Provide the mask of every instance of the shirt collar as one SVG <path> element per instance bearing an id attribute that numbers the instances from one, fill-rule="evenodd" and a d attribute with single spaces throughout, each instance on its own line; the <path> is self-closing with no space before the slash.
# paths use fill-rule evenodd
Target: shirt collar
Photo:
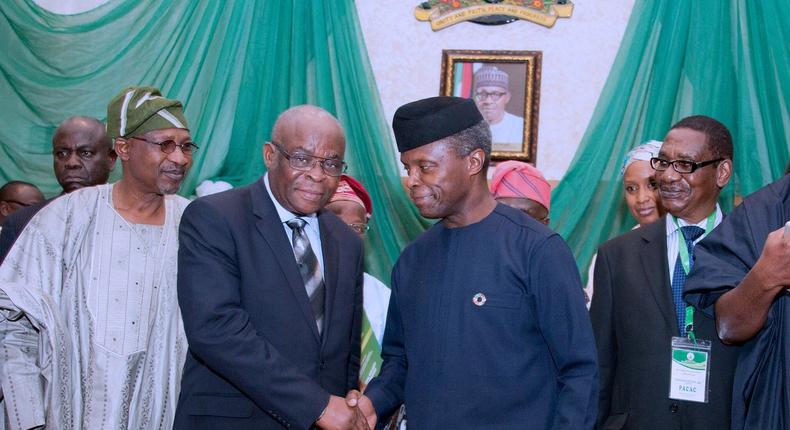
<path id="1" fill-rule="evenodd" d="M 667 212 L 666 223 L 666 233 L 668 238 L 677 232 L 679 228 L 678 225 L 681 227 L 693 225 L 697 226 L 701 228 L 705 229 L 707 221 L 707 217 L 696 224 L 692 224 L 682 219 L 677 218 L 677 225 L 675 222 L 676 217 L 668 213 Z M 721 209 L 717 202 L 715 210 L 716 216 L 715 214 L 714 226 L 717 226 L 721 222 L 722 218 L 722 214 Z"/>
<path id="2" fill-rule="evenodd" d="M 316 213 L 307 215 L 297 215 L 284 208 L 272 193 L 268 177 L 268 171 L 264 176 L 264 182 L 266 190 L 276 209 L 281 223 L 284 223 L 298 217 L 304 220 L 316 231 L 318 231 L 318 221 Z"/>

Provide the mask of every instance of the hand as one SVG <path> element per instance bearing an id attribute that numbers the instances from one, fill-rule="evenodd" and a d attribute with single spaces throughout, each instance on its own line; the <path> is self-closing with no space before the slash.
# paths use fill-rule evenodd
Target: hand
<path id="1" fill-rule="evenodd" d="M 356 407 L 347 405 L 347 401 L 341 397 L 332 395 L 327 406 L 319 419 L 315 423 L 319 428 L 327 430 L 336 430 L 334 429 L 344 430 L 348 429 L 353 430 L 369 430 L 365 418 L 360 410 Z"/>
<path id="2" fill-rule="evenodd" d="M 790 236 L 784 236 L 784 226 L 770 233 L 767 238 L 761 254 L 752 271 L 757 274 L 762 282 L 760 282 L 764 287 L 771 290 L 790 287 Z"/>
<path id="3" fill-rule="evenodd" d="M 375 429 L 377 418 L 375 410 L 370 399 L 356 390 L 352 390 L 347 393 L 346 400 L 346 404 L 350 407 L 357 407 L 364 416 L 370 429 Z"/>

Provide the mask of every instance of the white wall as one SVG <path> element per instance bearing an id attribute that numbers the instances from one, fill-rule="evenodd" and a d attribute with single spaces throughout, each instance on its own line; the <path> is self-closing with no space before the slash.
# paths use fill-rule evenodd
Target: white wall
<path id="1" fill-rule="evenodd" d="M 411 101 L 439 94 L 441 51 L 446 49 L 543 50 L 543 59 L 537 157 L 537 165 L 549 180 L 559 180 L 567 169 L 586 128 L 615 56 L 635 0 L 576 0 L 573 15 L 570 19 L 559 19 L 551 30 L 530 22 L 520 21 L 501 26 L 484 26 L 471 23 L 461 23 L 437 32 L 431 31 L 429 23 L 417 21 L 412 13 L 421 0 L 356 0 L 359 17 L 387 120 L 391 119 L 398 106 Z M 54 12 L 66 14 L 84 12 L 108 0 L 34 0 L 40 5 Z"/>
<path id="2" fill-rule="evenodd" d="M 536 50 L 543 51 L 543 59 L 537 157 L 537 165 L 549 180 L 558 180 L 565 173 L 590 119 L 625 30 L 635 0 L 576 0 L 573 15 L 570 19 L 559 19 L 551 30 L 531 22 L 519 21 L 501 26 L 486 26 L 470 23 L 461 23 L 437 32 L 431 30 L 429 23 L 417 21 L 412 12 L 421 0 L 356 0 L 357 8 L 384 109 L 388 122 L 399 105 L 422 98 L 439 95 L 442 49 Z"/>

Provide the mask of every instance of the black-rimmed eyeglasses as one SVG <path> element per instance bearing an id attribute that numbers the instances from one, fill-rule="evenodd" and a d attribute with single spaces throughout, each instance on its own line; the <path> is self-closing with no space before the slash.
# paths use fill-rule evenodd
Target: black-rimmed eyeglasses
<path id="1" fill-rule="evenodd" d="M 157 141 L 153 141 L 145 139 L 140 137 L 133 136 L 129 139 L 135 139 L 143 141 L 147 143 L 159 146 L 162 152 L 166 154 L 170 154 L 174 152 L 177 147 L 181 149 L 182 153 L 188 156 L 192 154 L 192 153 L 200 148 L 192 142 L 188 142 L 178 143 L 172 140 Z"/>
<path id="2" fill-rule="evenodd" d="M 31 203 L 27 203 L 12 199 L 5 199 L 7 200 L 2 200 L 2 201 L 15 204 L 19 206 L 25 207 L 29 207 L 35 204 L 36 202 Z"/>
<path id="3" fill-rule="evenodd" d="M 345 171 L 348 165 L 340 159 L 320 157 L 299 152 L 289 153 L 278 143 L 271 141 L 270 143 L 288 160 L 291 168 L 301 171 L 308 171 L 312 169 L 316 163 L 320 164 L 323 171 L 327 176 L 340 177 Z"/>
<path id="4" fill-rule="evenodd" d="M 692 173 L 701 168 L 724 160 L 724 158 L 719 158 L 700 162 L 696 162 L 689 160 L 667 160 L 657 157 L 650 158 L 650 163 L 653 169 L 657 171 L 664 171 L 668 169 L 670 164 L 677 173 Z"/>

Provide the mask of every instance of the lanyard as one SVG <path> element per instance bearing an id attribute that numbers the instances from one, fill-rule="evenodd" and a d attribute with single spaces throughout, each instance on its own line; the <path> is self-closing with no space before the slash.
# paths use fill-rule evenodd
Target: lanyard
<path id="1" fill-rule="evenodd" d="M 690 261 L 689 250 L 686 243 L 685 237 L 676 217 L 672 218 L 678 228 L 678 232 L 683 240 L 679 244 L 679 254 L 682 266 L 685 274 L 688 275 L 690 271 Z M 688 338 L 695 342 L 696 342 L 693 326 L 694 308 L 691 306 L 686 306 L 685 313 L 685 319 L 684 324 L 687 330 Z M 714 227 L 716 215 L 716 209 L 707 217 L 705 230 L 702 237 L 704 238 L 707 234 L 711 232 Z"/>

